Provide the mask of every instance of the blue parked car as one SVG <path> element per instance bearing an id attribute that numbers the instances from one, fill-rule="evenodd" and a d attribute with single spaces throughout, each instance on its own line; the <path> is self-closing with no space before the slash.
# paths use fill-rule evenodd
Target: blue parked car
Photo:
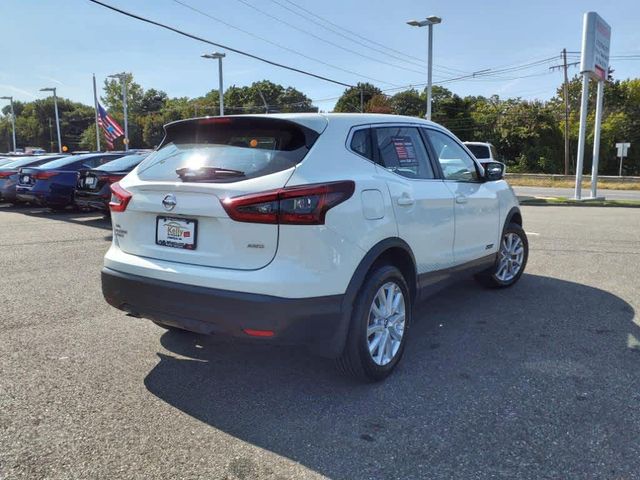
<path id="1" fill-rule="evenodd" d="M 80 169 L 90 169 L 124 156 L 125 152 L 121 153 L 95 153 L 71 156 L 45 163 L 37 167 L 24 167 L 19 170 L 18 183 L 16 189 L 16 196 L 18 201 L 26 202 L 40 206 L 44 206 L 56 210 L 61 210 L 74 203 L 74 193 Z"/>
<path id="2" fill-rule="evenodd" d="M 16 187 L 20 168 L 25 167 L 36 167 L 45 163 L 64 157 L 63 155 L 42 155 L 38 156 L 34 156 L 14 158 L 12 162 L 0 166 L 0 202 L 17 203 L 16 192 Z"/>

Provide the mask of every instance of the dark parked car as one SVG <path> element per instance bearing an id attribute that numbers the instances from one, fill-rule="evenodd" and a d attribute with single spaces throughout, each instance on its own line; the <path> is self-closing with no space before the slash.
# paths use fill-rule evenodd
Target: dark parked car
<path id="1" fill-rule="evenodd" d="M 41 206 L 45 206 L 54 209 L 63 209 L 70 205 L 73 205 L 75 188 L 80 170 L 95 168 L 103 164 L 124 156 L 125 152 L 120 153 L 96 153 L 71 156 L 48 162 L 37 167 L 24 167 L 19 170 L 18 183 L 16 190 L 16 196 L 19 201 L 27 202 Z"/>
<path id="2" fill-rule="evenodd" d="M 138 165 L 149 153 L 140 154 L 128 155 L 112 161 L 94 169 L 80 170 L 75 195 L 75 205 L 80 208 L 87 208 L 100 210 L 105 212 L 109 211 L 109 203 L 111 196 L 110 185 L 120 180 Z"/>
<path id="3" fill-rule="evenodd" d="M 11 203 L 17 203 L 16 192 L 16 187 L 20 168 L 25 167 L 36 167 L 45 163 L 64 157 L 63 155 L 40 155 L 42 156 L 14 157 L 10 163 L 0 166 L 0 201 Z"/>

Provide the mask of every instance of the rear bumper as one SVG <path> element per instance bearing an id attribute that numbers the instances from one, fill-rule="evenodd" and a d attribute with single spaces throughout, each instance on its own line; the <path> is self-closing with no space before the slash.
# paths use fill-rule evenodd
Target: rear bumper
<path id="1" fill-rule="evenodd" d="M 55 192 L 50 189 L 27 188 L 18 186 L 16 188 L 16 197 L 18 201 L 26 202 L 40 206 L 54 207 L 72 205 L 72 195 L 65 191 Z"/>
<path id="2" fill-rule="evenodd" d="M 247 339 L 252 338 L 245 333 L 243 329 L 268 330 L 275 332 L 272 337 L 261 337 L 259 342 L 307 346 L 313 351 L 328 357 L 335 357 L 340 354 L 344 343 L 344 322 L 348 322 L 349 315 L 343 315 L 344 295 L 304 298 L 287 298 L 208 288 L 158 280 L 116 271 L 105 267 L 102 271 L 102 290 L 106 301 L 113 306 L 134 315 L 203 334 L 220 334 Z"/>
<path id="3" fill-rule="evenodd" d="M 69 201 L 67 197 L 61 197 L 55 196 L 47 192 L 37 192 L 26 190 L 21 190 L 19 186 L 16 191 L 16 196 L 17 200 L 23 202 L 41 206 L 65 206 L 69 204 Z"/>
<path id="4" fill-rule="evenodd" d="M 108 211 L 109 209 L 108 205 L 109 201 L 109 198 L 102 198 L 98 196 L 76 195 L 74 199 L 74 204 L 80 208 L 86 208 L 95 209 L 103 211 Z"/>

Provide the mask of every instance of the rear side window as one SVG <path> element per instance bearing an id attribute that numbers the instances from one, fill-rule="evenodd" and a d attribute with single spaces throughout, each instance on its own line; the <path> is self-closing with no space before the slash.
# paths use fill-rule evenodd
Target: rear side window
<path id="1" fill-rule="evenodd" d="M 418 129 L 413 127 L 383 127 L 375 129 L 376 142 L 379 152 L 379 161 L 386 169 L 404 177 L 418 179 L 431 179 L 436 178 Z"/>
<path id="2" fill-rule="evenodd" d="M 373 159 L 372 148 L 371 136 L 371 132 L 369 128 L 366 128 L 355 131 L 352 137 L 350 148 L 355 152 L 362 156 L 371 160 Z"/>
<path id="3" fill-rule="evenodd" d="M 290 121 L 280 119 L 259 117 L 222 117 L 181 122 L 167 126 L 165 139 L 160 149 L 150 155 L 140 164 L 138 174 L 142 180 L 205 182 L 209 183 L 230 182 L 263 176 L 290 168 L 302 161 L 319 135 L 317 132 Z"/>

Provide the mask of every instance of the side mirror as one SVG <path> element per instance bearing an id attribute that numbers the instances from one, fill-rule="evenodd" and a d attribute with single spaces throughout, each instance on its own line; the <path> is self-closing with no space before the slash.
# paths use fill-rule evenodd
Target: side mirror
<path id="1" fill-rule="evenodd" d="M 484 164 L 485 173 L 484 177 L 486 181 L 497 181 L 502 179 L 504 175 L 505 171 L 505 164 L 498 162 L 489 162 Z"/>

